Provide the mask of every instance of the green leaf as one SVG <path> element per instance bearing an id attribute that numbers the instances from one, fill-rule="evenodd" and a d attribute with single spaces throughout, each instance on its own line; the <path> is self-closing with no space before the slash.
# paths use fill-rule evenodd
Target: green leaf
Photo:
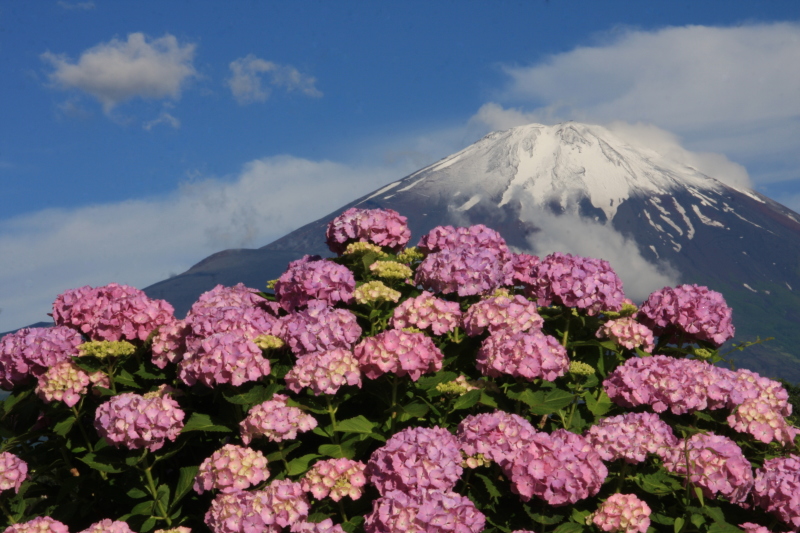
<path id="1" fill-rule="evenodd" d="M 710 517 L 713 521 L 718 522 L 725 523 L 724 513 L 723 513 L 722 509 L 716 507 L 706 506 L 702 508 L 703 513 Z"/>
<path id="2" fill-rule="evenodd" d="M 674 518 L 667 515 L 662 514 L 658 513 L 651 513 L 650 517 L 652 521 L 659 524 L 664 525 L 670 526 L 674 524 L 675 520 Z"/>
<path id="3" fill-rule="evenodd" d="M 148 495 L 146 492 L 138 488 L 134 487 L 127 491 L 127 496 L 133 499 L 139 499 L 147 497 Z"/>
<path id="4" fill-rule="evenodd" d="M 77 418 L 71 415 L 65 419 L 60 421 L 54 425 L 53 430 L 54 433 L 60 436 L 65 437 L 69 432 L 75 423 Z"/>
<path id="5" fill-rule="evenodd" d="M 704 497 L 703 492 L 701 487 L 695 486 L 694 491 L 696 495 L 700 502 L 701 507 L 705 506 Z"/>
<path id="6" fill-rule="evenodd" d="M 483 474 L 479 474 L 475 473 L 476 477 L 478 477 L 483 483 L 490 497 L 495 501 L 502 497 L 502 494 L 491 479 Z"/>
<path id="7" fill-rule="evenodd" d="M 421 418 L 429 411 L 429 407 L 423 403 L 413 402 L 407 405 L 399 407 L 399 412 L 400 414 L 399 419 L 401 422 L 409 420 L 413 418 Z"/>
<path id="8" fill-rule="evenodd" d="M 706 521 L 705 517 L 703 515 L 694 513 L 696 514 L 691 514 L 690 520 L 693 525 L 698 528 L 700 528 Z"/>
<path id="9" fill-rule="evenodd" d="M 649 493 L 657 495 L 662 495 L 671 494 L 683 490 L 682 485 L 676 480 L 661 470 L 652 474 L 636 476 L 634 480 L 641 489 Z"/>
<path id="10" fill-rule="evenodd" d="M 585 526 L 581 524 L 578 524 L 574 522 L 566 522 L 558 527 L 554 531 L 554 533 L 580 533 L 584 530 Z"/>
<path id="11" fill-rule="evenodd" d="M 614 405 L 613 403 L 605 391 L 601 389 L 599 398 L 595 398 L 593 393 L 591 391 L 587 391 L 584 395 L 587 407 L 592 414 L 596 417 L 600 417 L 609 411 Z"/>
<path id="12" fill-rule="evenodd" d="M 302 443 L 296 442 L 287 446 L 281 451 L 281 450 L 271 453 L 266 457 L 269 462 L 277 462 L 288 456 L 290 452 L 301 446 Z"/>
<path id="13" fill-rule="evenodd" d="M 312 432 L 317 435 L 327 438 L 331 437 L 332 435 L 327 431 L 318 425 L 317 427 L 313 428 Z"/>
<path id="14" fill-rule="evenodd" d="M 724 522 L 716 522 L 708 528 L 708 533 L 743 533 L 743 530 L 731 524 Z"/>
<path id="15" fill-rule="evenodd" d="M 162 380 L 166 379 L 166 373 L 160 372 L 154 373 L 149 371 L 142 365 L 135 373 L 135 375 L 143 378 L 147 380 Z"/>
<path id="16" fill-rule="evenodd" d="M 121 384 L 126 386 L 135 388 L 139 388 L 139 385 L 136 381 L 134 376 L 125 369 L 120 369 L 118 374 L 114 375 L 114 380 L 117 384 Z"/>
<path id="17" fill-rule="evenodd" d="M 519 396 L 518 400 L 528 405 L 530 413 L 536 415 L 544 415 L 551 414 L 568 405 L 574 400 L 574 394 L 563 390 L 555 388 L 548 392 L 540 391 L 533 392 L 529 389 L 525 389 Z"/>
<path id="18" fill-rule="evenodd" d="M 169 485 L 163 484 L 157 487 L 157 497 L 158 501 L 165 510 L 169 510 L 169 503 L 171 491 Z"/>
<path id="19" fill-rule="evenodd" d="M 176 506 L 186 495 L 192 489 L 195 478 L 199 469 L 199 466 L 188 466 L 180 469 L 174 496 L 171 505 L 171 509 L 174 509 Z"/>
<path id="20" fill-rule="evenodd" d="M 123 471 L 115 462 L 92 453 L 89 453 L 82 457 L 77 458 L 91 468 L 102 472 L 111 473 L 118 473 Z"/>
<path id="21" fill-rule="evenodd" d="M 215 423 L 209 415 L 195 412 L 192 415 L 181 431 L 181 433 L 185 433 L 193 431 L 216 432 L 231 432 L 232 430 L 226 426 Z"/>
<path id="22" fill-rule="evenodd" d="M 272 384 L 268 386 L 258 385 L 246 392 L 235 394 L 223 394 L 224 399 L 230 403 L 240 405 L 250 406 L 262 403 L 270 399 L 274 393 L 281 389 L 281 386 L 277 384 Z"/>
<path id="23" fill-rule="evenodd" d="M 480 398 L 478 402 L 482 405 L 495 408 L 499 408 L 498 404 L 496 403 L 495 399 L 488 395 L 485 391 L 481 391 Z"/>
<path id="24" fill-rule="evenodd" d="M 157 523 L 157 519 L 151 516 L 151 517 L 144 521 L 140 527 L 139 528 L 140 532 L 142 533 L 146 533 L 153 529 Z"/>
<path id="25" fill-rule="evenodd" d="M 482 391 L 480 390 L 471 390 L 456 399 L 453 405 L 453 410 L 459 410 L 468 409 L 474 406 L 478 402 L 481 397 Z"/>
<path id="26" fill-rule="evenodd" d="M 362 415 L 337 422 L 336 432 L 341 432 L 365 434 L 369 434 L 373 432 L 375 424 Z"/>
<path id="27" fill-rule="evenodd" d="M 577 523 L 582 524 L 586 524 L 586 517 L 590 515 L 592 511 L 584 510 L 580 510 L 573 508 L 571 516 L 571 520 Z"/>
<path id="28" fill-rule="evenodd" d="M 322 455 L 334 458 L 340 458 L 344 457 L 350 459 L 354 458 L 355 452 L 355 448 L 353 447 L 354 441 L 347 441 L 340 444 L 326 444 L 319 446 L 318 453 Z"/>
<path id="29" fill-rule="evenodd" d="M 4 414 L 10 413 L 13 408 L 20 402 L 32 394 L 33 390 L 32 389 L 28 389 L 12 395 L 8 396 L 4 401 L 2 405 Z"/>
<path id="30" fill-rule="evenodd" d="M 685 522 L 685 519 L 682 517 L 676 517 L 673 526 L 674 533 L 679 533 L 682 529 Z"/>
<path id="31" fill-rule="evenodd" d="M 556 514 L 551 511 L 546 513 L 535 513 L 529 504 L 523 504 L 523 509 L 530 518 L 536 522 L 545 525 L 553 525 L 561 522 L 565 517 L 565 515 Z"/>
<path id="32" fill-rule="evenodd" d="M 155 502 L 151 501 L 147 501 L 136 505 L 131 510 L 129 514 L 132 515 L 151 515 L 154 507 Z"/>
<path id="33" fill-rule="evenodd" d="M 358 530 L 364 521 L 364 516 L 355 516 L 350 518 L 347 522 L 342 522 L 342 528 L 348 533 L 353 533 Z"/>
<path id="34" fill-rule="evenodd" d="M 301 457 L 294 459 L 288 463 L 288 470 L 287 474 L 290 476 L 293 476 L 305 473 L 309 468 L 309 463 L 315 459 L 322 457 L 317 454 L 308 454 Z"/>
<path id="35" fill-rule="evenodd" d="M 458 374 L 448 371 L 441 371 L 431 376 L 422 376 L 416 383 L 416 387 L 421 390 L 426 391 L 434 390 L 438 384 L 453 381 L 458 377 Z"/>

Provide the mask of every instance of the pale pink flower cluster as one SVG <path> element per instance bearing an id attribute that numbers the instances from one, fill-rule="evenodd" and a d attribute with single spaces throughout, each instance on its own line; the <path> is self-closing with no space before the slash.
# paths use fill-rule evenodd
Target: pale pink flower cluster
<path id="1" fill-rule="evenodd" d="M 350 349 L 361 336 L 362 331 L 354 314 L 348 310 L 329 307 L 324 301 L 309 301 L 307 309 L 291 313 L 281 319 L 279 328 L 275 334 L 287 343 L 294 354 L 299 355 L 338 348 Z"/>
<path id="2" fill-rule="evenodd" d="M 50 403 L 54 401 L 62 401 L 70 408 L 79 402 L 82 395 L 86 394 L 90 381 L 89 375 L 70 361 L 61 361 L 50 368 L 38 378 L 38 383 L 35 390 L 37 395 L 46 403 Z"/>
<path id="3" fill-rule="evenodd" d="M 270 473 L 267 467 L 267 460 L 261 451 L 231 444 L 226 444 L 201 463 L 193 487 L 195 491 L 201 494 L 205 491 L 218 490 L 223 493 L 240 492 L 267 479 Z"/>
<path id="4" fill-rule="evenodd" d="M 362 372 L 370 379 L 376 379 L 385 373 L 391 372 L 400 377 L 408 375 L 412 381 L 417 381 L 422 374 L 436 372 L 442 369 L 443 353 L 436 346 L 431 338 L 422 333 L 392 329 L 381 332 L 377 335 L 363 339 L 354 349 L 355 356 L 359 363 Z"/>
<path id="5" fill-rule="evenodd" d="M 179 407 L 178 403 L 167 394 L 142 396 L 134 393 L 123 393 L 114 397 L 97 407 L 94 426 L 100 436 L 116 447 L 123 446 L 130 449 L 146 448 L 152 452 L 161 448 L 167 440 L 175 441 L 184 425 L 183 421 L 185 414 Z"/>
<path id="6" fill-rule="evenodd" d="M 686 476 L 693 485 L 701 487 L 704 495 L 709 498 L 714 497 L 718 494 L 735 503 L 744 502 L 752 488 L 754 481 L 751 465 L 737 444 L 727 437 L 710 433 L 706 434 L 698 433 L 688 439 L 682 440 L 664 456 L 664 466 L 668 471 Z"/>
<path id="7" fill-rule="evenodd" d="M 434 426 L 429 428 L 423 427 L 412 427 L 404 429 L 390 437 L 384 445 L 373 452 L 367 465 L 366 476 L 382 495 L 394 490 L 398 490 L 407 493 L 423 490 L 435 490 L 448 491 L 454 488 L 462 474 L 460 446 L 456 438 L 444 428 Z"/>
<path id="8" fill-rule="evenodd" d="M 639 499 L 636 495 L 616 493 L 611 495 L 606 501 L 601 504 L 597 511 L 587 518 L 587 523 L 591 522 L 603 531 L 615 533 L 619 532 L 626 533 L 645 533 L 650 525 L 650 518 L 651 510 L 647 503 Z"/>
<path id="9" fill-rule="evenodd" d="M 72 329 L 64 326 L 58 326 L 51 328 L 23 328 L 13 333 L 7 334 L 0 339 L 0 389 L 11 390 L 15 386 L 23 383 L 31 377 L 37 377 L 41 375 L 49 368 L 62 361 L 66 361 L 80 354 L 78 346 L 84 342 L 80 334 Z"/>
<path id="10" fill-rule="evenodd" d="M 53 317 L 56 324 L 68 326 L 80 331 L 95 340 L 146 340 L 151 332 L 158 327 L 174 320 L 174 308 L 164 300 L 153 300 L 147 297 L 143 291 L 129 286 L 112 283 L 105 286 L 95 288 L 85 287 L 69 291 L 57 297 L 53 306 Z"/>
<path id="11" fill-rule="evenodd" d="M 3 533 L 69 533 L 68 527 L 63 523 L 48 517 L 37 517 L 27 522 L 14 524 L 5 529 Z"/>
<path id="12" fill-rule="evenodd" d="M 13 488 L 15 492 L 19 492 L 20 487 L 27 477 L 28 469 L 27 463 L 12 453 L 6 452 L 0 453 L 0 493 Z"/>
<path id="13" fill-rule="evenodd" d="M 469 248 L 481 248 L 497 250 L 498 252 L 509 253 L 506 242 L 498 232 L 481 224 L 465 227 L 437 226 L 421 238 L 417 246 L 421 251 L 428 254 L 435 253 L 448 249 Z"/>
<path id="14" fill-rule="evenodd" d="M 125 521 L 113 521 L 110 519 L 104 519 L 93 524 L 88 528 L 81 531 L 80 533 L 135 533 L 128 525 Z"/>
<path id="15" fill-rule="evenodd" d="M 218 284 L 212 289 L 200 295 L 191 308 L 190 314 L 195 315 L 204 314 L 202 309 L 213 309 L 225 307 L 259 307 L 273 312 L 273 315 L 277 310 L 273 303 L 258 295 L 259 290 L 245 286 L 242 282 L 234 286 L 225 286 Z"/>
<path id="16" fill-rule="evenodd" d="M 647 353 L 652 353 L 654 346 L 654 339 L 653 332 L 646 326 L 639 323 L 631 317 L 625 317 L 605 322 L 596 333 L 598 339 L 608 338 L 618 344 L 630 350 L 633 350 L 638 347 Z"/>
<path id="17" fill-rule="evenodd" d="M 409 241 L 411 234 L 407 224 L 407 218 L 392 209 L 366 209 L 350 208 L 329 223 L 326 232 L 326 241 L 330 250 L 339 255 L 343 253 L 348 243 L 356 241 L 372 243 L 382 247 L 387 247 L 396 252 L 400 251 Z"/>
<path id="18" fill-rule="evenodd" d="M 777 412 L 784 416 L 788 416 L 792 414 L 792 405 L 788 402 L 789 397 L 788 392 L 780 382 L 769 379 L 747 369 L 740 369 L 735 372 L 734 394 L 736 393 L 733 403 L 737 404 L 749 399 L 758 399 L 767 403 Z"/>
<path id="19" fill-rule="evenodd" d="M 271 399 L 251 408 L 246 418 L 240 424 L 240 429 L 242 440 L 247 445 L 255 437 L 264 436 L 273 442 L 296 439 L 298 432 L 305 432 L 314 429 L 317 425 L 316 419 L 312 416 L 305 414 L 300 408 L 287 405 L 288 397 L 280 394 L 275 394 Z"/>
<path id="20" fill-rule="evenodd" d="M 460 325 L 462 315 L 459 304 L 438 298 L 428 291 L 423 291 L 420 295 L 414 298 L 409 298 L 400 303 L 394 310 L 391 324 L 394 328 L 401 329 L 409 327 L 414 327 L 424 330 L 429 328 L 436 335 L 442 335 L 451 331 Z"/>
<path id="21" fill-rule="evenodd" d="M 311 300 L 321 300 L 330 305 L 334 305 L 340 302 L 347 304 L 352 303 L 355 286 L 355 279 L 352 272 L 344 266 L 318 257 L 305 255 L 302 259 L 291 262 L 286 271 L 279 278 L 275 285 L 275 293 L 282 308 L 288 312 L 304 306 Z"/>
<path id="22" fill-rule="evenodd" d="M 183 358 L 190 358 L 197 349 L 202 340 L 215 334 L 230 333 L 244 339 L 252 340 L 261 335 L 274 334 L 279 328 L 279 320 L 261 307 L 231 307 L 201 308 L 199 313 L 190 312 L 187 316 L 186 323 L 189 329 L 186 336 L 186 353 Z"/>
<path id="23" fill-rule="evenodd" d="M 455 492 L 434 490 L 415 493 L 407 493 L 397 490 L 388 492 L 373 502 L 373 511 L 365 517 L 364 526 L 366 533 L 434 533 L 451 532 L 456 533 L 480 533 L 484 529 L 486 520 L 484 515 L 477 509 L 470 499 Z"/>
<path id="24" fill-rule="evenodd" d="M 312 494 L 315 498 L 320 499 L 330 496 L 332 500 L 337 502 L 347 496 L 354 500 L 359 499 L 362 495 L 362 488 L 366 483 L 365 470 L 366 464 L 345 458 L 338 458 L 319 461 L 305 474 L 301 482 L 303 490 Z"/>
<path id="25" fill-rule="evenodd" d="M 657 336 L 668 335 L 673 342 L 700 340 L 719 346 L 734 335 L 734 327 L 732 323 L 732 309 L 728 307 L 722 295 L 703 286 L 685 284 L 674 288 L 669 287 L 653 292 L 641 306 L 638 317 L 640 321 L 651 328 Z"/>
<path id="26" fill-rule="evenodd" d="M 735 408 L 727 420 L 729 425 L 737 431 L 751 434 L 758 440 L 765 443 L 769 443 L 775 440 L 787 446 L 792 444 L 796 436 L 800 434 L 800 430 L 792 426 L 769 402 L 758 399 L 748 399 Z"/>
<path id="27" fill-rule="evenodd" d="M 483 299 L 472 305 L 467 311 L 464 317 L 464 324 L 465 332 L 471 336 L 476 336 L 481 334 L 486 330 L 493 334 L 499 332 L 514 333 L 542 327 L 544 322 L 538 313 L 536 304 L 519 295 L 511 296 L 507 294 L 500 294 Z"/>
<path id="28" fill-rule="evenodd" d="M 532 276 L 533 271 L 541 262 L 539 257 L 523 253 L 512 254 L 511 262 L 512 268 L 512 284 L 522 286 L 534 284 L 535 280 Z"/>
<path id="29" fill-rule="evenodd" d="M 252 492 L 244 491 L 232 493 L 220 493 L 213 501 L 205 516 L 205 523 L 215 533 L 280 533 L 283 528 L 306 520 L 309 512 L 309 503 L 299 483 L 287 479 L 273 482 L 263 490 Z"/>
<path id="30" fill-rule="evenodd" d="M 739 524 L 739 528 L 744 530 L 747 533 L 771 533 L 767 527 L 757 524 L 748 522 L 746 523 Z"/>
<path id="31" fill-rule="evenodd" d="M 599 423 L 589 428 L 584 435 L 604 461 L 611 461 L 622 458 L 628 463 L 640 463 L 646 460 L 648 454 L 654 454 L 663 458 L 668 450 L 675 447 L 678 441 L 670 426 L 663 421 L 655 413 L 628 413 L 602 419 Z"/>
<path id="32" fill-rule="evenodd" d="M 299 521 L 293 524 L 289 530 L 293 533 L 345 533 L 345 531 L 340 524 L 333 524 L 333 521 L 329 518 L 315 523 L 311 522 Z"/>
<path id="33" fill-rule="evenodd" d="M 753 493 L 754 503 L 759 507 L 776 516 L 795 530 L 800 529 L 800 456 L 793 454 L 786 457 L 779 457 L 766 460 L 761 468 L 756 471 Z"/>
<path id="34" fill-rule="evenodd" d="M 294 367 L 286 374 L 285 379 L 288 388 L 297 394 L 305 387 L 311 388 L 315 395 L 326 394 L 334 395 L 343 385 L 362 386 L 361 373 L 358 361 L 351 351 L 339 348 L 326 351 L 306 354 L 298 358 Z"/>
<path id="35" fill-rule="evenodd" d="M 629 359 L 613 371 L 603 383 L 604 388 L 611 399 L 617 404 L 627 408 L 650 404 L 653 410 L 660 413 L 669 409 L 675 414 L 683 414 L 705 409 L 717 409 L 731 406 L 731 395 L 734 390 L 736 377 L 735 373 L 712 365 L 704 361 L 692 359 L 678 359 L 662 355 Z"/>
<path id="36" fill-rule="evenodd" d="M 624 296 L 622 283 L 607 261 L 556 252 L 542 259 L 540 263 L 532 268 L 530 277 L 532 282 L 524 283 L 526 295 L 535 298 L 539 306 L 548 306 L 554 303 L 560 305 L 585 309 L 588 315 L 592 316 L 605 311 L 619 311 L 622 307 Z"/>
<path id="37" fill-rule="evenodd" d="M 239 334 L 233 333 L 217 333 L 201 340 L 194 353 L 187 352 L 179 368 L 179 376 L 182 381 L 190 386 L 199 383 L 211 388 L 217 385 L 229 383 L 237 387 L 245 382 L 254 381 L 270 373 L 271 369 L 269 360 L 263 357 L 262 351 L 254 342 Z"/>
<path id="38" fill-rule="evenodd" d="M 169 364 L 177 364 L 183 359 L 186 349 L 186 337 L 190 330 L 185 321 L 176 319 L 172 322 L 159 327 L 157 334 L 153 337 L 151 349 L 152 353 L 152 362 L 159 368 L 163 369 Z"/>
<path id="39" fill-rule="evenodd" d="M 523 501 L 528 501 L 534 496 L 543 499 L 553 506 L 557 506 L 575 502 L 597 494 L 609 473 L 600 456 L 585 438 L 563 429 L 558 429 L 551 433 L 535 433 L 524 447 L 515 454 L 512 460 L 505 470 L 512 483 L 512 490 L 521 496 Z"/>
<path id="40" fill-rule="evenodd" d="M 569 370 L 569 360 L 565 348 L 554 338 L 538 330 L 508 334 L 502 333 L 491 335 L 483 341 L 476 357 L 476 366 L 483 375 L 494 377 L 505 375 L 517 376 L 530 380 L 537 378 L 553 381 L 558 377 L 562 376 Z"/>
<path id="41" fill-rule="evenodd" d="M 511 276 L 510 262 L 506 259 L 509 254 L 495 249 L 465 248 L 447 249 L 428 255 L 416 269 L 415 283 L 432 292 L 447 294 L 456 293 L 460 296 L 466 296 L 490 293 L 502 285 L 506 284 Z"/>
<path id="42" fill-rule="evenodd" d="M 191 529 L 187 527 L 183 526 L 180 526 L 168 529 L 163 529 L 155 530 L 155 532 L 153 533 L 191 533 Z"/>
<path id="43" fill-rule="evenodd" d="M 526 446 L 536 432 L 535 428 L 526 420 L 520 416 L 499 410 L 493 412 L 467 416 L 458 426 L 456 435 L 461 445 L 461 449 L 469 456 L 480 454 L 493 461 L 505 469 L 518 451 Z"/>

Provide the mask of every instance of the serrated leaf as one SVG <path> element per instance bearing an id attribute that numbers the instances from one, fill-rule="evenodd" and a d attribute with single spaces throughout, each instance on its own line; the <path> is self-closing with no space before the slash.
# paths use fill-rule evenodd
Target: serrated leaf
<path id="1" fill-rule="evenodd" d="M 337 444 L 326 444 L 319 446 L 318 453 L 322 455 L 334 458 L 340 458 L 344 457 L 350 459 L 354 458 L 355 450 L 352 445 L 353 441 L 348 441 L 347 443 Z"/>
<path id="2" fill-rule="evenodd" d="M 662 514 L 658 513 L 651 513 L 650 517 L 652 521 L 659 524 L 664 525 L 670 526 L 674 524 L 675 519 L 667 515 Z"/>
<path id="3" fill-rule="evenodd" d="M 364 516 L 355 516 L 346 521 L 341 524 L 343 529 L 348 533 L 353 533 L 358 530 L 364 521 Z"/>
<path id="4" fill-rule="evenodd" d="M 481 391 L 480 399 L 479 399 L 478 403 L 482 405 L 495 408 L 499 408 L 499 407 L 494 398 L 488 395 L 485 391 Z"/>
<path id="5" fill-rule="evenodd" d="M 157 372 L 155 373 L 148 370 L 142 365 L 135 373 L 135 375 L 147 380 L 164 380 L 166 377 L 166 373 L 162 372 Z"/>
<path id="6" fill-rule="evenodd" d="M 118 473 L 124 471 L 117 464 L 105 458 L 97 456 L 96 454 L 90 453 L 82 457 L 77 458 L 91 468 L 102 472 L 111 473 Z"/>
<path id="7" fill-rule="evenodd" d="M 605 391 L 601 389 L 599 398 L 595 398 L 591 391 L 588 391 L 584 396 L 588 410 L 596 417 L 600 417 L 609 411 L 614 405 L 613 403 Z"/>
<path id="8" fill-rule="evenodd" d="M 530 504 L 523 504 L 523 508 L 527 515 L 536 522 L 545 525 L 553 525 L 559 523 L 564 519 L 565 515 L 562 515 L 551 512 L 545 513 L 540 513 L 534 512 Z"/>
<path id="9" fill-rule="evenodd" d="M 372 433 L 375 427 L 375 424 L 362 415 L 337 422 L 336 432 L 342 432 L 351 433 L 368 434 Z"/>
<path id="10" fill-rule="evenodd" d="M 743 533 L 743 530 L 731 524 L 724 522 L 714 522 L 708 529 L 708 533 Z"/>
<path id="11" fill-rule="evenodd" d="M 54 433 L 60 436 L 65 437 L 69 432 L 75 423 L 77 419 L 71 415 L 65 419 L 60 421 L 54 425 L 53 430 Z"/>
<path id="12" fill-rule="evenodd" d="M 585 527 L 584 525 L 578 524 L 574 522 L 566 522 L 558 527 L 554 531 L 554 533 L 580 533 L 584 531 Z"/>
<path id="13" fill-rule="evenodd" d="M 448 371 L 441 371 L 431 376 L 422 376 L 416 383 L 416 387 L 421 390 L 426 391 L 434 390 L 438 384 L 453 381 L 458 377 L 458 374 Z"/>
<path id="14" fill-rule="evenodd" d="M 132 508 L 129 514 L 132 515 L 151 515 L 153 510 L 154 504 L 156 502 L 150 501 L 146 501 L 148 502 L 143 502 L 138 504 Z"/>
<path id="15" fill-rule="evenodd" d="M 527 405 L 531 414 L 538 415 L 544 415 L 551 414 L 572 403 L 575 394 L 556 388 L 548 392 L 540 391 L 533 392 L 529 389 L 524 390 L 517 399 Z"/>
<path id="16" fill-rule="evenodd" d="M 116 383 L 124 385 L 130 387 L 139 388 L 139 385 L 136 381 L 134 376 L 125 369 L 120 369 L 118 374 L 114 375 L 114 380 Z"/>
<path id="17" fill-rule="evenodd" d="M 701 487 L 695 486 L 694 491 L 696 495 L 700 502 L 701 507 L 705 506 L 703 492 Z"/>
<path id="18" fill-rule="evenodd" d="M 293 476 L 305 473 L 309 468 L 309 463 L 315 459 L 322 457 L 317 454 L 308 454 L 301 457 L 294 459 L 288 463 L 288 470 L 287 474 L 290 476 Z"/>
<path id="19" fill-rule="evenodd" d="M 12 394 L 5 399 L 3 403 L 3 413 L 7 414 L 20 402 L 32 394 L 32 389 L 28 389 L 15 394 Z"/>
<path id="20" fill-rule="evenodd" d="M 133 499 L 139 499 L 147 497 L 148 495 L 146 492 L 138 488 L 134 487 L 127 491 L 126 494 L 129 497 Z"/>
<path id="21" fill-rule="evenodd" d="M 673 529 L 674 533 L 679 533 L 682 529 L 685 522 L 685 519 L 682 517 L 677 517 L 674 522 L 673 525 Z"/>
<path id="22" fill-rule="evenodd" d="M 475 476 L 479 478 L 483 483 L 489 495 L 492 499 L 496 501 L 503 496 L 502 494 L 491 479 L 485 475 L 476 473 Z"/>
<path id="23" fill-rule="evenodd" d="M 725 518 L 722 509 L 716 507 L 706 506 L 702 508 L 702 512 L 709 516 L 712 520 L 716 522 L 720 522 L 725 523 Z"/>
<path id="24" fill-rule="evenodd" d="M 652 474 L 637 476 L 633 479 L 641 489 L 651 494 L 662 495 L 671 494 L 684 489 L 682 485 L 673 478 L 662 471 L 659 471 Z"/>
<path id="25" fill-rule="evenodd" d="M 312 432 L 317 435 L 327 438 L 331 437 L 332 435 L 328 433 L 329 432 L 319 426 L 313 428 Z"/>
<path id="26" fill-rule="evenodd" d="M 224 399 L 230 403 L 238 405 L 243 405 L 250 406 L 262 403 L 270 399 L 274 393 L 280 390 L 281 386 L 277 384 L 271 384 L 268 386 L 258 385 L 246 392 L 235 394 L 223 394 Z"/>
<path id="27" fill-rule="evenodd" d="M 399 407 L 399 418 L 400 422 L 409 420 L 413 418 L 421 418 L 429 411 L 429 407 L 425 404 L 416 402 L 412 402 L 412 403 Z"/>
<path id="28" fill-rule="evenodd" d="M 142 523 L 142 524 L 139 528 L 140 532 L 142 533 L 146 533 L 153 529 L 157 523 L 157 519 L 153 517 L 150 517 Z"/>
<path id="29" fill-rule="evenodd" d="M 705 517 L 703 515 L 694 513 L 696 514 L 691 514 L 690 520 L 692 524 L 696 527 L 700 528 L 706 521 Z"/>
<path id="30" fill-rule="evenodd" d="M 459 410 L 468 409 L 474 406 L 478 402 L 481 397 L 482 391 L 480 390 L 471 390 L 456 399 L 453 405 L 453 410 Z"/>
<path id="31" fill-rule="evenodd" d="M 215 423 L 209 415 L 195 412 L 192 415 L 181 431 L 181 433 L 185 433 L 193 431 L 216 432 L 231 432 L 231 429 L 223 425 Z"/>
<path id="32" fill-rule="evenodd" d="M 170 509 L 174 509 L 179 502 L 186 496 L 193 486 L 195 478 L 199 469 L 199 466 L 188 466 L 180 469 L 174 496 Z"/>
<path id="33" fill-rule="evenodd" d="M 157 500 L 165 510 L 169 510 L 169 503 L 171 492 L 169 485 L 163 484 L 157 487 Z"/>

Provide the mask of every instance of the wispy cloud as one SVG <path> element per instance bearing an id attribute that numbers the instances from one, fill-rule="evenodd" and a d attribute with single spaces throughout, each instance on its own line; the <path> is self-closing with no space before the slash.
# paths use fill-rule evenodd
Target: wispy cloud
<path id="1" fill-rule="evenodd" d="M 163 111 L 159 116 L 159 117 L 153 120 L 145 122 L 143 125 L 143 128 L 148 131 L 157 125 L 161 124 L 165 124 L 175 129 L 179 129 L 181 125 L 180 120 L 169 113 Z"/>
<path id="2" fill-rule="evenodd" d="M 187 81 L 197 75 L 192 63 L 196 46 L 190 43 L 182 44 L 173 36 L 168 34 L 158 39 L 148 39 L 143 33 L 130 33 L 125 41 L 114 39 L 106 43 L 102 43 L 83 52 L 76 62 L 67 57 L 47 52 L 41 55 L 42 60 L 50 64 L 54 69 L 49 75 L 51 82 L 63 89 L 76 89 L 89 94 L 98 100 L 107 114 L 118 104 L 137 97 L 148 99 L 179 99 L 183 88 Z"/>
<path id="3" fill-rule="evenodd" d="M 288 92 L 298 91 L 308 96 L 317 98 L 324 95 L 315 87 L 316 81 L 314 77 L 304 74 L 291 65 L 281 65 L 256 57 L 253 53 L 230 63 L 229 67 L 232 74 L 227 83 L 238 103 L 242 105 L 265 101 L 270 97 L 271 88 L 264 85 L 262 77 L 266 77 L 269 85 L 282 88 Z"/>
<path id="4" fill-rule="evenodd" d="M 171 196 L 91 206 L 72 210 L 45 210 L 0 222 L 0 331 L 5 331 L 46 319 L 54 296 L 67 289 L 87 285 L 97 286 L 113 281 L 143 287 L 184 271 L 204 257 L 226 248 L 259 247 L 401 176 L 385 168 L 347 165 L 326 161 L 313 161 L 286 156 L 252 160 L 232 179 L 197 179 L 186 183 Z"/>

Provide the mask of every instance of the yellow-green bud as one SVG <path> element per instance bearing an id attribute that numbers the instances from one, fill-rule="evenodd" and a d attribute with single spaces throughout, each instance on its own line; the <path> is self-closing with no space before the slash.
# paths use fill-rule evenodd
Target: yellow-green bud
<path id="1" fill-rule="evenodd" d="M 508 289 L 503 288 L 499 288 L 494 291 L 494 292 L 492 296 L 495 297 L 503 297 L 510 298 L 510 293 Z"/>
<path id="2" fill-rule="evenodd" d="M 346 248 L 344 254 L 347 255 L 374 253 L 381 257 L 386 257 L 389 255 L 384 252 L 380 246 L 366 242 L 352 242 Z"/>
<path id="3" fill-rule="evenodd" d="M 476 390 L 480 387 L 475 386 L 474 383 L 467 380 L 466 376 L 460 375 L 455 380 L 448 382 L 436 384 L 436 390 L 444 394 L 448 394 L 461 396 L 472 390 Z"/>
<path id="4" fill-rule="evenodd" d="M 388 287 L 382 281 L 371 281 L 362 285 L 355 289 L 354 293 L 354 297 L 357 302 L 364 304 L 387 301 L 397 302 L 401 296 L 401 293 Z"/>
<path id="5" fill-rule="evenodd" d="M 402 331 L 410 333 L 423 333 L 423 330 L 420 329 L 415 327 L 405 327 L 407 328 L 402 328 Z"/>
<path id="6" fill-rule="evenodd" d="M 461 466 L 469 468 L 477 468 L 481 466 L 488 466 L 491 462 L 491 460 L 479 453 L 473 456 L 466 455 L 466 453 L 462 451 L 462 456 L 463 458 Z"/>
<path id="7" fill-rule="evenodd" d="M 624 302 L 620 314 L 621 316 L 625 317 L 634 315 L 638 311 L 638 307 L 632 303 Z"/>
<path id="8" fill-rule="evenodd" d="M 254 343 L 263 350 L 272 349 L 278 349 L 284 346 L 284 341 L 277 337 L 272 335 L 260 335 L 254 339 Z"/>
<path id="9" fill-rule="evenodd" d="M 569 367 L 569 372 L 578 375 L 585 375 L 587 376 L 595 374 L 595 369 L 590 365 L 586 363 L 578 361 L 571 361 Z"/>
<path id="10" fill-rule="evenodd" d="M 411 263 L 415 261 L 421 260 L 424 258 L 424 254 L 415 247 L 411 247 L 403 250 L 397 254 L 397 260 L 402 263 Z"/>
<path id="11" fill-rule="evenodd" d="M 370 266 L 370 270 L 379 277 L 387 279 L 407 279 L 412 276 L 412 272 L 411 268 L 404 264 L 393 261 L 376 261 Z"/>
<path id="12" fill-rule="evenodd" d="M 270 290 L 272 290 L 275 288 L 276 284 L 279 280 L 278 279 L 275 279 L 267 281 L 266 288 Z"/>
<path id="13" fill-rule="evenodd" d="M 698 348 L 694 350 L 694 356 L 699 359 L 703 359 L 703 360 L 711 358 L 713 356 L 713 352 L 707 349 L 702 348 Z"/>
<path id="14" fill-rule="evenodd" d="M 77 346 L 80 352 L 80 356 L 92 356 L 101 359 L 109 357 L 119 357 L 131 355 L 135 352 L 136 348 L 134 345 L 126 341 L 90 341 Z"/>

